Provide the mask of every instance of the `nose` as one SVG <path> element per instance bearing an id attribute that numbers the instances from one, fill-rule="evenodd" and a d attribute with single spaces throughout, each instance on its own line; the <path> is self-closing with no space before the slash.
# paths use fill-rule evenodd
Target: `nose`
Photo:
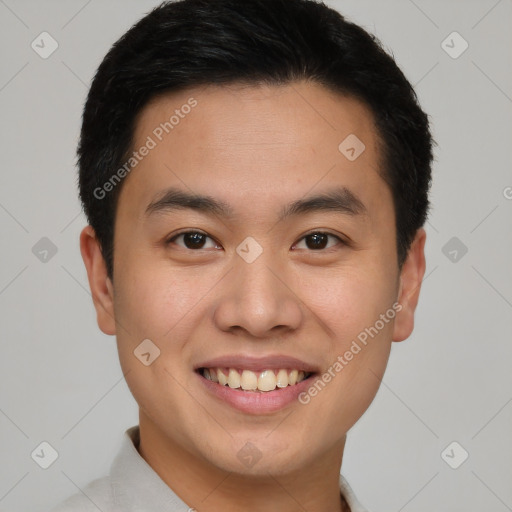
<path id="1" fill-rule="evenodd" d="M 228 275 L 221 290 L 219 290 L 220 297 L 215 310 L 214 319 L 218 328 L 227 332 L 242 332 L 255 338 L 274 337 L 298 329 L 303 320 L 304 308 L 298 295 L 298 291 L 293 289 L 293 284 L 288 282 L 286 270 L 277 266 L 271 255 L 266 255 L 265 251 L 254 262 L 248 263 L 241 258 L 235 261 L 235 267 Z"/>

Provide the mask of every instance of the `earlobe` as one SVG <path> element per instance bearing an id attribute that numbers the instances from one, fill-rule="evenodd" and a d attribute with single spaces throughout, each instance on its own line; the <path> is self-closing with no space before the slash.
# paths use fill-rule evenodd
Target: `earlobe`
<path id="1" fill-rule="evenodd" d="M 426 235 L 425 229 L 421 228 L 417 232 L 408 252 L 407 257 L 401 269 L 399 291 L 397 301 L 402 307 L 395 319 L 393 334 L 393 341 L 402 341 L 408 338 L 412 333 L 414 326 L 414 314 L 419 298 L 421 286 L 425 271 L 426 266 L 424 250 Z"/>
<path id="2" fill-rule="evenodd" d="M 108 275 L 105 261 L 100 246 L 93 228 L 87 225 L 82 231 L 80 237 L 80 248 L 83 260 L 87 271 L 89 284 L 97 316 L 98 325 L 102 332 L 109 335 L 114 335 L 116 332 L 116 327 L 114 314 L 113 287 L 112 283 Z"/>

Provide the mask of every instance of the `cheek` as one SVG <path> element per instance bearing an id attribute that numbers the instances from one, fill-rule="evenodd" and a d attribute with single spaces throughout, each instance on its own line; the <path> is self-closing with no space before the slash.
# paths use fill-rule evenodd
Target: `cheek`
<path id="1" fill-rule="evenodd" d="M 395 296 L 395 286 L 392 279 L 382 277 L 385 273 L 367 268 L 355 267 L 329 270 L 323 269 L 318 272 L 299 277 L 300 288 L 304 302 L 314 311 L 331 330 L 331 335 L 341 346 L 358 335 L 363 330 L 375 324 L 379 317 L 392 307 Z M 391 323 L 378 330 L 390 331 Z"/>
<path id="2" fill-rule="evenodd" d="M 392 272 L 388 272 L 389 278 L 383 278 L 386 274 L 381 270 L 366 267 L 363 271 L 354 267 L 352 270 L 346 268 L 321 279 L 317 275 L 315 279 L 302 280 L 302 289 L 307 291 L 307 295 L 304 299 L 324 325 L 329 327 L 330 343 L 324 346 L 326 371 L 338 362 L 335 368 L 330 369 L 336 376 L 328 386 L 331 392 L 328 399 L 335 402 L 339 400 L 338 392 L 344 394 L 343 390 L 351 389 L 351 408 L 370 404 L 378 388 L 379 380 L 383 375 L 389 355 L 396 311 L 394 307 L 396 289 Z"/>
<path id="3" fill-rule="evenodd" d="M 325 428 L 321 435 L 327 438 L 336 437 L 336 433 L 348 431 L 373 401 L 386 367 L 391 347 L 393 320 L 396 313 L 392 306 L 394 302 L 392 290 L 388 283 L 376 280 L 369 274 L 359 278 L 345 274 L 344 278 L 326 280 L 323 284 L 317 280 L 317 291 L 310 291 L 308 296 L 315 305 L 315 313 L 330 329 L 331 342 L 323 348 L 325 366 L 320 377 L 325 384 L 312 384 L 303 403 L 309 400 L 311 418 L 321 414 L 326 417 Z M 331 429 L 336 424 L 336 432 Z M 382 314 L 386 320 L 380 319 Z"/>
<path id="4" fill-rule="evenodd" d="M 137 258 L 130 264 L 126 264 L 119 268 L 119 277 L 115 300 L 116 318 L 127 326 L 129 331 L 148 338 L 162 339 L 176 326 L 180 327 L 183 319 L 196 310 L 201 304 L 201 297 L 205 296 L 211 286 L 211 281 L 198 271 L 187 269 L 172 268 L 164 263 Z"/>

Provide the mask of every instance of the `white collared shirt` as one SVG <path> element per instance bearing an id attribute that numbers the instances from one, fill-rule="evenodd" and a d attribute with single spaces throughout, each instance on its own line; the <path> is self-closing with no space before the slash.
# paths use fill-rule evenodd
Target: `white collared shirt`
<path id="1" fill-rule="evenodd" d="M 92 481 L 83 491 L 72 496 L 52 510 L 51 512 L 113 512 L 190 512 L 192 509 L 180 499 L 139 454 L 136 447 L 139 442 L 139 426 L 134 426 L 125 431 L 122 445 L 111 466 L 110 475 Z M 340 474 L 340 490 L 350 508 L 351 512 L 368 512 L 358 502 L 352 490 L 346 480 Z"/>

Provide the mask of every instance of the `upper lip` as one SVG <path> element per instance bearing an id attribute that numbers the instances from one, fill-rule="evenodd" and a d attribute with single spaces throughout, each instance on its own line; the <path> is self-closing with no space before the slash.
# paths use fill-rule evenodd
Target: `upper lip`
<path id="1" fill-rule="evenodd" d="M 258 357 L 246 356 L 238 354 L 233 354 L 206 360 L 195 366 L 195 370 L 202 368 L 226 368 L 247 369 L 255 372 L 257 371 L 287 369 L 294 369 L 301 370 L 308 373 L 318 373 L 317 367 L 297 358 L 280 354 L 270 355 L 263 357 Z"/>

